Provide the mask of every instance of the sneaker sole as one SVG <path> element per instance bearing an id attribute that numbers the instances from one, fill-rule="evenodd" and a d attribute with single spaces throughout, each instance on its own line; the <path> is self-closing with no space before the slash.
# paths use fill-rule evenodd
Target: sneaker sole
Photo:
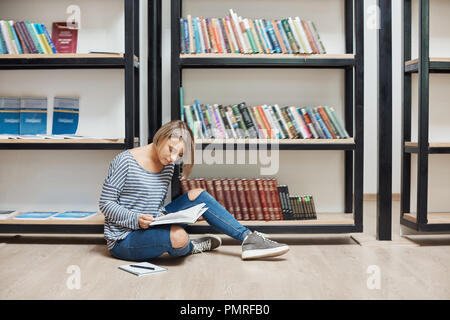
<path id="1" fill-rule="evenodd" d="M 269 249 L 261 249 L 249 250 L 242 252 L 241 256 L 243 260 L 258 258 L 269 257 L 278 256 L 283 254 L 289 251 L 289 247 L 287 246 L 283 246 L 281 247 Z"/>

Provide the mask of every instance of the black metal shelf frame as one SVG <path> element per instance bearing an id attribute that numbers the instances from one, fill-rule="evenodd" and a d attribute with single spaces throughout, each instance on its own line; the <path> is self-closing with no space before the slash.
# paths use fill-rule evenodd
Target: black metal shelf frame
<path id="1" fill-rule="evenodd" d="M 419 8 L 419 57 L 417 63 L 411 64 L 407 67 L 404 65 L 404 84 L 402 116 L 401 173 L 401 195 L 400 208 L 401 212 L 400 223 L 405 226 L 423 232 L 434 232 L 450 231 L 450 223 L 428 224 L 428 172 L 429 167 L 428 160 L 430 154 L 439 153 L 450 153 L 450 148 L 446 147 L 440 148 L 434 148 L 429 146 L 429 74 L 433 71 L 450 73 L 449 63 L 440 63 L 430 62 L 429 50 L 430 30 L 430 0 L 417 0 Z M 418 109 L 418 145 L 413 147 L 404 145 L 411 140 L 411 129 L 412 75 L 414 71 L 418 71 L 418 86 L 419 90 Z M 404 218 L 404 213 L 410 213 L 411 177 L 411 153 L 417 153 L 417 210 L 416 223 Z M 404 64 L 411 61 L 411 44 L 412 0 L 404 0 Z"/>
<path id="2" fill-rule="evenodd" d="M 344 145 L 332 144 L 309 145 L 300 143 L 296 145 L 283 145 L 279 144 L 280 150 L 343 150 L 345 154 L 344 172 L 345 178 L 345 213 L 354 213 L 354 225 L 302 226 L 253 226 L 250 228 L 265 232 L 282 233 L 286 232 L 303 233 L 339 233 L 362 232 L 363 226 L 363 194 L 364 110 L 364 0 L 343 0 L 345 5 L 345 46 L 346 54 L 354 54 L 353 58 L 346 57 L 342 58 L 314 58 L 302 57 L 297 59 L 291 58 L 258 58 L 257 56 L 250 58 L 224 58 L 180 57 L 180 33 L 179 22 L 182 15 L 182 0 L 171 0 L 171 119 L 180 119 L 180 94 L 179 90 L 182 85 L 182 70 L 186 68 L 306 68 L 344 69 L 345 74 L 345 127 L 350 136 L 354 136 L 354 143 Z M 180 167 L 178 166 L 172 180 L 172 199 L 181 194 L 181 188 L 179 179 Z M 205 226 L 190 226 L 189 232 L 216 232 L 212 228 Z M 252 148 L 253 144 L 247 144 L 243 147 L 247 150 Z M 207 144 L 203 144 L 195 148 L 205 148 Z M 237 144 L 233 144 L 236 149 Z"/>
<path id="3" fill-rule="evenodd" d="M 39 150 L 57 149 L 66 150 L 75 149 L 79 150 L 86 149 L 127 149 L 135 147 L 134 137 L 139 137 L 139 62 L 135 60 L 135 57 L 139 58 L 139 0 L 124 0 L 125 33 L 125 51 L 123 57 L 112 57 L 98 58 L 94 57 L 54 58 L 6 58 L 0 59 L 0 70 L 12 70 L 25 69 L 29 70 L 54 69 L 124 69 L 125 107 L 125 144 L 85 143 L 55 144 L 41 143 L 19 143 L 15 145 L 8 143 L 0 143 L 0 149 L 30 149 Z"/>

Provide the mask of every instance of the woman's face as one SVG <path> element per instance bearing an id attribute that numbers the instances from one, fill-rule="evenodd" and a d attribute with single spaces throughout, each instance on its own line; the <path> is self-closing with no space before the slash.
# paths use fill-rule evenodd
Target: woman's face
<path id="1" fill-rule="evenodd" d="M 165 166 L 176 161 L 182 157 L 184 152 L 184 144 L 182 140 L 167 138 L 161 142 L 157 147 L 157 152 L 159 161 Z"/>

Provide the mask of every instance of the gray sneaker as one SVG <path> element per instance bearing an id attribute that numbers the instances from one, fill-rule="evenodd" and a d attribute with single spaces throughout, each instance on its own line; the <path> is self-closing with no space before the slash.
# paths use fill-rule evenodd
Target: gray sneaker
<path id="1" fill-rule="evenodd" d="M 215 249 L 220 246 L 222 242 L 220 237 L 213 234 L 207 234 L 199 238 L 193 239 L 191 241 L 193 245 L 193 249 L 192 254 L 201 253 Z"/>
<path id="2" fill-rule="evenodd" d="M 266 235 L 257 231 L 253 231 L 247 235 L 242 244 L 242 253 L 241 257 L 243 260 L 250 259 L 266 257 L 271 257 L 281 255 L 289 251 L 289 246 L 285 244 L 281 244 L 267 238 Z"/>

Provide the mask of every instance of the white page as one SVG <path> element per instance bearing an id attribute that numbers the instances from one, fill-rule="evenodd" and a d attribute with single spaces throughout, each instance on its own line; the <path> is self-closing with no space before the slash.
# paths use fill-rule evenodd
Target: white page
<path id="1" fill-rule="evenodd" d="M 205 203 L 201 203 L 192 207 L 165 215 L 157 217 L 150 225 L 168 224 L 173 223 L 192 223 L 196 221 L 208 208 L 204 208 Z"/>

